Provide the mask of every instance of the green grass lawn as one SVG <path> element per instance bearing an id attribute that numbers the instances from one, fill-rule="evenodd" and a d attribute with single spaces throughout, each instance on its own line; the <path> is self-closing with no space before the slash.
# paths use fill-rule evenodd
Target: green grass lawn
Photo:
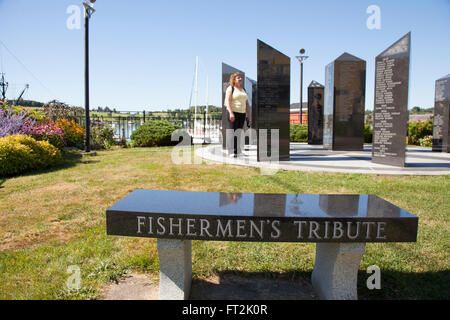
<path id="1" fill-rule="evenodd" d="M 60 167 L 6 179 L 0 179 L 0 299 L 96 299 L 102 287 L 127 272 L 136 271 L 151 274 L 157 281 L 158 261 L 155 239 L 144 239 L 106 236 L 105 210 L 136 188 L 225 192 L 375 194 L 418 216 L 419 220 L 418 242 L 414 243 L 369 243 L 359 269 L 358 290 L 360 299 L 450 299 L 450 217 L 450 176 L 381 176 L 371 175 L 280 171 L 273 175 L 261 175 L 259 169 L 253 168 L 209 163 L 186 165 L 176 165 L 171 162 L 172 148 L 151 148 L 117 149 L 99 152 L 96 157 L 68 155 L 65 163 Z M 264 243 L 193 241 L 193 278 L 202 278 L 230 272 L 242 275 L 259 275 L 267 277 L 297 280 L 301 277 L 309 280 L 314 265 L 315 243 Z M 366 289 L 367 267 L 375 264 L 381 268 L 381 290 Z M 72 274 L 66 272 L 71 265 L 79 266 L 83 285 L 79 291 L 68 291 L 66 282 Z"/>

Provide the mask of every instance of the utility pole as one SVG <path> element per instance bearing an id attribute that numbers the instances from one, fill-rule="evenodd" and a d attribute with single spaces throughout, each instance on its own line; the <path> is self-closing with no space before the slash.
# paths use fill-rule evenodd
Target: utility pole
<path id="1" fill-rule="evenodd" d="M 90 126 L 89 103 L 89 20 L 91 16 L 95 11 L 92 6 L 95 0 L 88 0 L 90 3 L 84 2 L 83 4 L 85 11 L 85 71 L 85 113 L 86 131 L 85 148 L 85 152 L 90 152 Z"/>
<path id="2" fill-rule="evenodd" d="M 5 82 L 4 75 L 4 73 L 2 73 L 1 76 L 0 85 L 2 92 L 2 101 L 6 101 L 6 91 L 8 87 L 8 82 Z"/>

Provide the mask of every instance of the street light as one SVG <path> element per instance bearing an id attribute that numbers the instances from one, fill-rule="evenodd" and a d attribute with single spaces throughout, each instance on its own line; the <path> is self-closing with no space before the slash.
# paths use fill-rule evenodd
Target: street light
<path id="1" fill-rule="evenodd" d="M 300 63 L 300 106 L 299 121 L 301 125 L 302 123 L 302 110 L 303 90 L 303 62 L 310 56 L 305 56 L 304 53 L 305 53 L 305 49 L 301 48 L 299 52 L 300 54 L 300 56 L 296 56 Z"/>
<path id="2" fill-rule="evenodd" d="M 84 9 L 85 23 L 85 113 L 86 131 L 85 148 L 85 152 L 90 152 L 90 126 L 89 103 L 89 20 L 91 16 L 96 10 L 92 7 L 97 0 L 88 0 L 87 2 L 83 2 Z"/>

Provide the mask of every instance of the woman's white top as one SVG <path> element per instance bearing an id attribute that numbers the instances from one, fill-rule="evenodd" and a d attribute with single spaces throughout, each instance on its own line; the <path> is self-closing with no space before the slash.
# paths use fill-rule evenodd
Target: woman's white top
<path id="1" fill-rule="evenodd" d="M 248 96 L 246 92 L 242 89 L 242 91 L 235 87 L 233 93 L 231 100 L 231 109 L 233 112 L 244 113 L 246 112 L 246 103 L 248 99 Z M 229 86 L 226 91 L 225 98 L 225 100 L 229 93 L 230 95 L 233 87 Z M 229 102 L 225 101 L 225 105 L 227 106 Z"/>

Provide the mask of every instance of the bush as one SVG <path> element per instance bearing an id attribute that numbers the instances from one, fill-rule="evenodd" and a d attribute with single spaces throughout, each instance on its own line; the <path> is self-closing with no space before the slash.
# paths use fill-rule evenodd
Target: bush
<path id="1" fill-rule="evenodd" d="M 92 150 L 109 149 L 111 146 L 115 144 L 115 142 L 113 138 L 114 134 L 114 132 L 111 126 L 109 125 L 93 125 L 92 127 L 91 125 L 90 136 L 90 142 L 91 148 Z"/>
<path id="2" fill-rule="evenodd" d="M 0 138 L 0 176 L 6 176 L 18 174 L 31 170 L 40 169 L 56 165 L 62 160 L 61 151 L 47 141 L 38 141 L 29 136 L 18 134 L 16 135 L 10 135 L 6 137 Z"/>
<path id="3" fill-rule="evenodd" d="M 308 140 L 308 126 L 304 124 L 293 124 L 295 125 L 290 125 L 290 141 L 293 142 L 307 142 Z"/>
<path id="4" fill-rule="evenodd" d="M 154 121 L 146 122 L 132 133 L 131 138 L 133 146 L 142 147 L 165 146 L 176 145 L 178 141 L 173 142 L 171 139 L 172 133 L 179 127 L 165 120 L 156 120 Z"/>
<path id="5" fill-rule="evenodd" d="M 419 121 L 412 122 L 408 122 L 408 133 L 407 144 L 412 145 L 419 145 L 420 143 L 420 139 L 425 138 L 425 137 L 433 134 L 433 122 L 434 121 L 430 120 L 423 122 L 419 120 Z"/>
<path id="6" fill-rule="evenodd" d="M 364 124 L 364 143 L 372 143 L 373 141 L 373 130 L 371 129 L 369 124 Z"/>
<path id="7" fill-rule="evenodd" d="M 428 135 L 423 138 L 419 139 L 420 146 L 425 147 L 432 147 L 433 140 L 433 136 L 432 135 Z"/>
<path id="8" fill-rule="evenodd" d="M 30 130 L 35 124 L 35 120 L 31 118 L 29 113 L 24 110 L 17 110 L 9 106 L 5 101 L 0 107 L 0 137 L 5 137 L 9 135 L 20 134 L 28 134 Z"/>
<path id="9" fill-rule="evenodd" d="M 67 147 L 75 147 L 83 150 L 84 142 L 84 136 L 85 132 L 84 128 L 75 122 L 74 120 L 61 119 L 56 122 L 57 126 L 64 130 L 64 139 L 65 137 Z"/>
<path id="10" fill-rule="evenodd" d="M 59 149 L 62 150 L 65 145 L 66 145 L 66 141 L 64 135 L 64 130 L 59 127 L 53 123 L 45 123 L 47 124 L 42 124 L 38 126 L 32 127 L 29 133 L 35 140 L 42 141 L 47 141 Z"/>

